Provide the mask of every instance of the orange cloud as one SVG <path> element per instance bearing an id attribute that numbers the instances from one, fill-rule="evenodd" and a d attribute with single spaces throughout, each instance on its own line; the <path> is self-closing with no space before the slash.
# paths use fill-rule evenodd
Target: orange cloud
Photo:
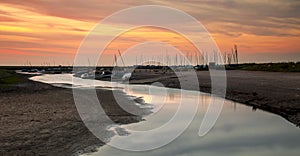
<path id="1" fill-rule="evenodd" d="M 88 3 L 80 0 L 66 1 L 32 1 L 2 0 L 0 7 L 0 48 L 1 52 L 0 59 L 7 61 L 2 61 L 1 64 L 17 64 L 26 58 L 34 60 L 34 63 L 39 64 L 43 61 L 42 57 L 51 57 L 59 60 L 60 63 L 67 62 L 71 62 L 81 42 L 84 38 L 97 22 L 116 11 L 127 7 L 145 4 L 147 2 L 135 1 L 114 1 L 115 3 L 108 1 L 104 1 L 100 2 L 93 0 Z M 187 1 L 183 2 L 179 1 L 171 1 L 149 0 L 147 4 L 161 4 L 183 10 L 195 17 L 209 30 L 216 41 L 222 52 L 229 51 L 234 44 L 237 44 L 241 55 L 244 53 L 250 53 L 254 56 L 259 57 L 261 53 L 280 53 L 288 55 L 292 53 L 298 54 L 295 60 L 300 59 L 300 22 L 298 14 L 299 12 L 292 0 L 288 2 L 277 0 L 273 3 L 266 1 L 241 1 L 237 0 L 229 1 Z M 123 34 L 107 47 L 107 52 L 115 53 L 116 49 L 121 49 L 122 51 L 138 42 L 153 40 L 166 42 L 184 51 L 195 51 L 182 37 L 175 33 L 161 29 L 145 28 L 142 28 Z M 109 30 L 118 28 L 112 25 L 107 25 L 106 28 L 109 36 Z M 244 62 L 250 61 L 255 63 L 255 59 L 249 60 L 245 59 Z M 21 54 L 23 57 L 16 57 Z"/>
<path id="2" fill-rule="evenodd" d="M 100 65 L 112 65 L 112 61 L 114 57 L 113 55 L 119 56 L 118 51 L 122 53 L 129 49 L 142 43 L 153 42 L 161 42 L 169 45 L 174 47 L 183 53 L 181 54 L 184 55 L 192 62 L 192 57 L 200 56 L 198 49 L 187 39 L 183 36 L 177 33 L 163 28 L 146 26 L 133 29 L 122 34 L 115 38 L 112 42 L 108 44 L 104 51 L 99 60 Z M 132 51 L 130 51 L 134 53 L 129 54 L 130 58 L 126 57 L 128 63 L 128 60 L 132 60 L 127 65 L 131 65 L 135 63 L 135 59 L 138 57 L 158 58 L 159 57 L 173 57 L 173 62 L 176 55 L 180 56 L 176 52 L 166 47 L 165 48 L 162 44 L 155 47 L 152 47 L 156 49 L 152 49 L 150 54 L 143 53 L 143 49 L 136 53 Z"/>

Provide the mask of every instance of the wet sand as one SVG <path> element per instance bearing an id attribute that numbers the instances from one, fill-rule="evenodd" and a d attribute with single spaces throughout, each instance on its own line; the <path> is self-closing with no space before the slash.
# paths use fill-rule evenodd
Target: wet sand
<path id="1" fill-rule="evenodd" d="M 24 76 L 20 76 L 23 81 L 19 84 L 4 87 L 0 86 L 0 115 L 1 119 L 0 134 L 0 155 L 76 155 L 80 153 L 86 153 L 95 151 L 100 146 L 104 144 L 89 131 L 81 120 L 75 106 L 71 89 L 58 88 L 50 85 L 31 81 Z M 110 90 L 97 89 L 98 97 L 101 97 L 102 105 L 105 111 L 112 120 L 120 124 L 125 124 L 137 122 L 142 120 L 141 116 L 150 113 L 150 110 L 142 109 L 135 105 L 132 101 L 128 100 L 128 96 L 121 91 L 117 93 L 123 97 L 122 101 L 124 105 L 137 112 L 140 112 L 140 115 L 133 115 L 126 112 L 116 103 Z M 105 129 L 110 123 L 101 123 L 102 125 L 99 130 L 108 138 L 115 135 Z"/>
<path id="2" fill-rule="evenodd" d="M 293 72 L 269 72 L 255 71 L 227 70 L 227 82 L 226 99 L 232 100 L 241 103 L 251 106 L 255 109 L 260 109 L 274 113 L 279 115 L 298 126 L 300 125 L 300 72 L 291 73 Z M 139 72 L 133 73 L 133 79 L 129 81 L 132 84 L 151 84 L 155 82 L 161 82 L 164 86 L 174 88 L 181 88 L 178 79 L 174 73 L 169 73 Z M 197 75 L 198 77 L 200 90 L 207 93 L 211 93 L 211 79 L 208 71 L 197 71 Z M 190 83 L 185 89 L 192 90 L 196 90 L 197 87 L 195 86 L 193 81 L 190 80 L 190 72 L 185 72 L 181 77 L 183 81 Z"/>
<path id="3" fill-rule="evenodd" d="M 1 124 L 0 129 L 0 155 L 68 155 L 91 152 L 95 151 L 98 147 L 104 144 L 87 129 L 81 120 L 75 106 L 71 89 L 60 88 L 45 84 L 28 80 L 25 76 L 20 76 L 23 80 L 21 84 L 4 87 L 0 87 L 0 107 Z M 238 102 L 252 106 L 255 109 L 261 109 L 278 114 L 295 124 L 299 126 L 300 120 L 299 112 L 300 108 L 299 100 L 300 102 L 300 73 L 261 72 L 251 71 L 238 71 L 227 71 L 227 82 L 228 84 L 226 98 Z M 101 99 L 103 108 L 113 121 L 122 124 L 137 122 L 142 120 L 141 116 L 151 113 L 150 111 L 141 109 L 128 100 L 128 96 L 124 95 L 123 104 L 129 107 L 140 115 L 133 115 L 126 112 L 117 105 L 112 95 L 112 92 L 108 90 L 98 89 L 97 94 Z M 168 87 L 176 88 L 180 88 L 177 77 L 172 73 L 139 72 L 133 74 L 134 79 L 129 82 L 139 84 L 150 84 L 154 82 L 160 82 Z M 200 90 L 209 93 L 211 88 L 209 72 L 205 71 L 197 72 L 199 82 Z M 105 136 L 109 137 L 113 136 L 112 132 L 107 131 L 105 126 L 110 124 L 104 122 L 100 130 Z M 183 80 L 191 83 L 190 87 L 185 89 L 194 90 L 193 82 L 189 81 L 188 72 L 182 76 Z M 125 93 L 119 92 L 121 95 Z"/>

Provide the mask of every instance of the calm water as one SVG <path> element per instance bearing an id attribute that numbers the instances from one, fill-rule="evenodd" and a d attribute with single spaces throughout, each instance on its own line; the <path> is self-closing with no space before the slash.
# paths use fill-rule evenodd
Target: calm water
<path id="1" fill-rule="evenodd" d="M 89 154 L 95 156 L 112 156 L 116 155 L 129 156 L 138 156 L 142 155 L 157 156 L 165 155 L 182 156 L 217 156 L 222 155 L 235 156 L 251 156 L 255 155 L 266 156 L 280 156 L 284 155 L 291 156 L 298 156 L 300 152 L 300 129 L 291 124 L 279 116 L 259 110 L 253 112 L 252 108 L 241 104 L 226 100 L 221 114 L 215 126 L 208 134 L 203 137 L 198 136 L 199 127 L 202 121 L 205 112 L 211 99 L 209 95 L 188 91 L 182 91 L 175 89 L 166 89 L 155 87 L 151 87 L 138 85 L 127 87 L 116 83 L 88 80 L 83 80 L 79 79 L 75 81 L 77 87 L 88 87 L 92 85 L 110 87 L 122 87 L 127 94 L 143 98 L 145 102 L 153 105 L 153 114 L 145 117 L 146 121 L 133 124 L 120 126 L 128 131 L 130 136 L 135 136 L 134 130 L 142 131 L 157 128 L 170 120 L 175 113 L 179 105 L 179 101 L 184 101 L 183 108 L 188 110 L 190 103 L 198 102 L 198 112 L 188 129 L 179 137 L 167 145 L 154 150 L 143 152 L 130 152 L 117 149 L 107 145 L 100 148 L 98 152 Z M 32 77 L 33 80 L 56 84 L 57 85 L 63 83 L 72 84 L 71 75 L 65 74 L 60 75 L 47 75 Z M 120 136 L 116 135 L 110 142 L 125 144 L 129 142 L 134 142 L 141 147 L 146 142 L 160 139 L 155 136 L 147 137 L 136 137 Z M 172 131 L 176 131 L 176 129 L 181 127 L 185 121 L 184 119 L 166 131 L 166 135 Z"/>

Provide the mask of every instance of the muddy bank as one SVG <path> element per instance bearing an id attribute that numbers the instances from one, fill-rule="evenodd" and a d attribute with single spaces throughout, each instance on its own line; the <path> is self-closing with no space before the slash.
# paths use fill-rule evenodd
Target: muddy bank
<path id="1" fill-rule="evenodd" d="M 72 155 L 82 153 L 92 152 L 105 143 L 94 136 L 86 127 L 80 118 L 75 106 L 71 89 L 60 88 L 45 84 L 28 80 L 26 76 L 18 75 L 22 81 L 17 84 L 2 85 L 0 88 L 0 115 L 1 119 L 0 134 L 0 155 Z M 101 99 L 101 103 L 105 111 L 112 120 L 120 124 L 126 124 L 142 121 L 142 115 L 148 114 L 151 110 L 142 109 L 137 106 L 121 91 L 117 93 L 122 97 L 123 104 L 139 113 L 137 116 L 126 112 L 116 103 L 110 90 L 97 89 L 97 94 Z M 106 126 L 110 123 L 101 123 L 102 127 L 98 128 L 108 139 L 115 134 L 106 130 Z"/>
<path id="2" fill-rule="evenodd" d="M 284 72 L 270 72 L 252 71 L 230 70 L 226 72 L 227 74 L 227 83 L 226 98 L 234 101 L 248 105 L 253 106 L 253 109 L 260 109 L 274 113 L 279 115 L 298 126 L 300 125 L 300 73 Z M 133 77 L 130 81 L 131 84 L 151 84 L 155 82 L 161 82 L 164 86 L 172 88 L 180 88 L 180 84 L 177 77 L 174 73 L 165 73 L 143 72 L 133 73 Z M 208 71 L 198 71 L 197 74 L 200 90 L 207 93 L 211 93 L 211 79 Z M 184 89 L 193 90 L 197 89 L 190 77 L 192 75 L 188 72 L 184 72 L 180 76 L 183 81 L 190 84 Z"/>

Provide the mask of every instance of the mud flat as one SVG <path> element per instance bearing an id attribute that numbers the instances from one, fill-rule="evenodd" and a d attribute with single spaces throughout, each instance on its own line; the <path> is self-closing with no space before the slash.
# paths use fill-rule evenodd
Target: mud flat
<path id="1" fill-rule="evenodd" d="M 1 119 L 0 134 L 0 155 L 68 155 L 92 152 L 96 151 L 98 147 L 105 144 L 97 138 L 87 129 L 79 116 L 75 106 L 72 91 L 71 89 L 66 89 L 53 86 L 28 80 L 26 76 L 22 75 L 4 80 L 1 77 L 1 81 L 9 83 L 0 85 L 0 115 Z M 265 72 L 249 71 L 227 71 L 227 91 L 226 98 L 241 103 L 251 106 L 255 109 L 262 109 L 279 115 L 299 126 L 300 120 L 300 73 Z M 134 104 L 121 90 L 118 94 L 122 97 L 122 104 L 137 113 L 139 115 L 134 115 L 124 111 L 115 101 L 111 91 L 98 88 L 96 93 L 100 97 L 102 106 L 110 118 L 116 123 L 123 124 L 138 122 L 142 120 L 142 116 L 150 113 L 150 109 L 142 109 Z M 133 74 L 133 78 L 129 83 L 138 84 L 151 84 L 155 82 L 160 82 L 166 86 L 172 88 L 181 88 L 178 79 L 173 73 L 138 72 Z M 211 82 L 209 72 L 200 70 L 197 74 L 201 91 L 210 93 L 211 87 Z M 185 72 L 184 74 L 180 75 L 183 81 L 190 83 L 189 87 L 184 89 L 196 90 L 196 88 L 189 72 Z M 106 127 L 111 124 L 103 122 L 98 130 L 108 139 L 114 135 L 112 131 L 107 131 Z M 138 98 L 134 101 L 141 102 Z"/>
<path id="2" fill-rule="evenodd" d="M 252 71 L 232 70 L 226 71 L 227 79 L 226 99 L 232 100 L 241 103 L 251 106 L 255 109 L 260 109 L 274 113 L 279 115 L 298 126 L 300 125 L 300 72 L 274 72 Z M 155 82 L 161 82 L 164 86 L 174 88 L 180 88 L 180 84 L 177 77 L 174 73 L 137 72 L 133 74 L 133 79 L 129 81 L 132 84 L 151 84 Z M 197 71 L 196 74 L 197 74 L 200 91 L 210 93 L 211 91 L 211 78 L 208 71 Z M 183 72 L 183 75 L 178 74 L 185 83 L 191 83 L 184 89 L 192 90 L 196 90 L 197 88 L 191 80 L 191 76 L 190 72 Z"/>
<path id="3" fill-rule="evenodd" d="M 0 92 L 0 115 L 1 119 L 0 134 L 0 155 L 77 155 L 81 153 L 95 152 L 98 147 L 105 144 L 94 136 L 86 127 L 80 118 L 75 106 L 71 89 L 66 89 L 28 80 L 26 75 L 17 75 L 18 79 L 18 83 L 5 85 L 1 83 Z M 141 116 L 150 113 L 150 109 L 142 109 L 133 103 L 122 91 L 117 92 L 123 97 L 122 104 L 127 106 L 132 110 L 139 112 L 139 115 L 130 114 L 126 112 L 116 103 L 110 90 L 97 89 L 97 94 L 101 99 L 101 103 L 105 111 L 110 118 L 117 123 L 124 124 L 138 122 L 142 120 Z M 114 134 L 106 129 L 109 123 L 101 123 L 102 126 L 99 129 L 108 140 Z"/>

